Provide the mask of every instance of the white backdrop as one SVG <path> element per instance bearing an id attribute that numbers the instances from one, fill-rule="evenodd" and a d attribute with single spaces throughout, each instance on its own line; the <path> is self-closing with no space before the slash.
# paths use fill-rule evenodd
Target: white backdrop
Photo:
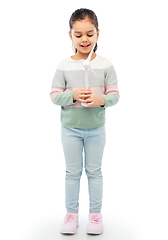
<path id="1" fill-rule="evenodd" d="M 167 150 L 168 134 L 167 94 L 168 68 L 168 39 L 167 26 L 168 20 L 166 0 L 113 0 L 95 1 L 85 0 L 83 4 L 78 1 L 28 0 L 8 0 L 0 2 L 0 23 L 1 27 L 0 48 L 0 100 L 1 110 L 0 136 L 1 140 L 0 161 L 0 214 L 1 226 L 0 234 L 3 240 L 15 239 L 20 240 L 42 240 L 65 239 L 66 237 L 59 234 L 59 229 L 65 213 L 64 198 L 65 163 L 60 138 L 60 108 L 52 103 L 49 96 L 53 77 L 59 62 L 72 54 L 71 42 L 68 35 L 69 28 L 68 22 L 72 12 L 78 8 L 84 7 L 92 9 L 98 16 L 100 31 L 97 54 L 104 56 L 111 60 L 117 73 L 121 98 L 117 105 L 107 110 L 106 128 L 107 132 L 107 142 L 103 161 L 104 189 L 103 211 L 105 230 L 104 234 L 96 239 L 131 240 L 162 239 L 168 240 L 167 228 L 168 224 L 168 195 L 167 191 L 168 175 L 168 154 Z M 88 214 L 88 203 L 87 180 L 84 172 L 81 181 L 80 206 L 80 217 L 82 225 L 73 239 L 91 239 L 85 233 Z"/>

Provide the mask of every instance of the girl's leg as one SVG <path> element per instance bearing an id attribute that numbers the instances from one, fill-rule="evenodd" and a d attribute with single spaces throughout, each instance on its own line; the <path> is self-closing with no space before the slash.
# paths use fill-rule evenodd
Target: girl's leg
<path id="1" fill-rule="evenodd" d="M 103 182 L 101 169 L 103 153 L 105 145 L 106 137 L 105 128 L 104 126 L 102 127 L 88 130 L 87 134 L 85 137 L 84 141 L 85 161 L 85 168 L 88 179 L 88 183 L 90 199 L 90 212 L 94 213 L 98 213 L 101 211 L 102 203 Z"/>
<path id="2" fill-rule="evenodd" d="M 63 146 L 64 153 L 66 164 L 66 170 L 65 191 L 65 196 L 66 200 L 65 201 L 67 212 L 74 213 L 78 212 L 79 202 L 78 204 L 79 197 L 80 179 L 82 174 L 83 164 L 83 159 L 82 155 L 83 151 L 83 140 L 81 134 L 80 136 L 80 131 L 77 129 L 62 127 L 61 133 L 61 137 Z"/>

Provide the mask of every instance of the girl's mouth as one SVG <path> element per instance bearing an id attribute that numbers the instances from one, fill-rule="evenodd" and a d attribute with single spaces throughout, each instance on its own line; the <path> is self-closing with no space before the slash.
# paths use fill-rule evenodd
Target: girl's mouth
<path id="1" fill-rule="evenodd" d="M 84 49 L 87 49 L 90 45 L 90 44 L 86 45 L 82 45 L 80 46 Z"/>

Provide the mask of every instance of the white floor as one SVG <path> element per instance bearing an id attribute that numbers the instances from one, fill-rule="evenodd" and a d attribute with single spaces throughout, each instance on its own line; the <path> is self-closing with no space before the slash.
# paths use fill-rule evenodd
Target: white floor
<path id="1" fill-rule="evenodd" d="M 118 239 L 132 240 L 136 239 L 132 232 L 124 226 L 120 225 L 118 225 L 112 220 L 109 222 L 105 221 L 104 232 L 103 234 L 95 236 L 93 235 L 88 235 L 86 234 L 86 230 L 87 220 L 83 218 L 81 219 L 80 220 L 80 224 L 75 235 L 64 235 L 60 234 L 60 222 L 55 221 L 51 222 L 47 222 L 43 224 L 36 225 L 36 226 L 32 231 L 29 239 L 34 240 L 49 240 L 47 239 L 54 240 L 60 240 L 71 239 L 75 240 L 80 239 L 80 240 L 87 239 L 85 240 L 95 239 L 100 240 L 111 239 L 120 240 Z"/>

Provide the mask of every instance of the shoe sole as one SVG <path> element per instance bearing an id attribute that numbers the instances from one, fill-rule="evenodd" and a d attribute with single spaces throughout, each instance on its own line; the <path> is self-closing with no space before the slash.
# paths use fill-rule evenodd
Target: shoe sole
<path id="1" fill-rule="evenodd" d="M 92 235 L 99 235 L 103 233 L 104 232 L 87 232 L 87 234 Z"/>
<path id="2" fill-rule="evenodd" d="M 61 234 L 68 235 L 72 235 L 76 234 L 77 231 L 73 232 L 68 232 L 70 231 L 62 232 L 61 230 Z M 77 228 L 79 225 L 76 226 L 76 227 Z"/>
<path id="3" fill-rule="evenodd" d="M 61 234 L 68 235 L 73 235 L 77 233 L 75 232 L 61 232 Z"/>

